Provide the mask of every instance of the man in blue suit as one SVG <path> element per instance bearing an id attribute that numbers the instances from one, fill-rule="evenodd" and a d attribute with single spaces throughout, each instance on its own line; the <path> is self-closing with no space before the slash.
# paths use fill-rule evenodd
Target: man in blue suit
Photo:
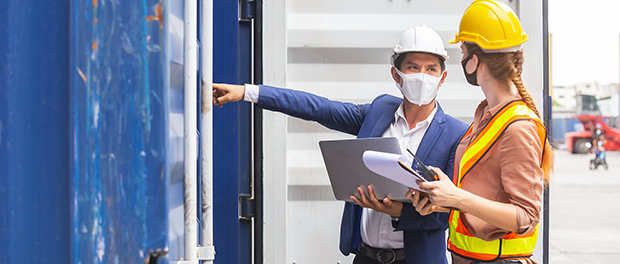
<path id="1" fill-rule="evenodd" d="M 447 175 L 452 176 L 455 151 L 457 145 L 467 128 L 466 124 L 444 113 L 440 105 L 435 100 L 438 90 L 446 78 L 445 63 L 447 56 L 442 40 L 436 32 L 424 25 L 406 30 L 394 49 L 390 59 L 392 66 L 391 73 L 396 85 L 406 100 L 386 94 L 378 96 L 369 104 L 355 104 L 335 101 L 305 92 L 266 86 L 213 84 L 214 104 L 221 106 L 225 103 L 243 100 L 253 102 L 260 108 L 280 112 L 306 120 L 315 121 L 331 129 L 355 135 L 359 138 L 374 137 L 398 137 L 403 154 L 408 149 L 416 153 L 423 163 L 442 169 Z M 410 203 L 402 203 L 385 198 L 378 201 L 369 185 L 366 189 L 359 187 L 360 199 L 351 196 L 355 203 L 346 202 L 341 225 L 340 249 L 343 254 L 356 254 L 353 264 L 381 264 L 385 263 L 414 264 L 447 263 L 445 230 L 448 226 L 448 213 L 435 213 L 422 217 Z"/>

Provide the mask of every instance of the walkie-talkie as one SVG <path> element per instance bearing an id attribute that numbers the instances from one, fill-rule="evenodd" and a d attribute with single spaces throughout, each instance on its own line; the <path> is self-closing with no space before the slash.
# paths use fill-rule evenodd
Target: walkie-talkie
<path id="1" fill-rule="evenodd" d="M 414 158 L 420 166 L 419 167 L 421 171 L 420 175 L 426 179 L 428 181 L 434 181 L 439 180 L 439 178 L 436 172 L 435 172 L 423 163 L 408 149 L 407 150 Z M 454 207 L 443 207 L 452 210 L 459 211 L 463 211 L 459 209 Z M 421 197 L 426 196 L 427 196 L 427 194 L 423 192 L 420 193 Z"/>
<path id="2" fill-rule="evenodd" d="M 434 181 L 439 179 L 439 178 L 436 172 L 435 172 L 427 166 L 420 160 L 408 149 L 406 150 L 412 155 L 419 165 L 418 168 L 419 168 L 421 172 L 420 174 L 428 181 Z"/>

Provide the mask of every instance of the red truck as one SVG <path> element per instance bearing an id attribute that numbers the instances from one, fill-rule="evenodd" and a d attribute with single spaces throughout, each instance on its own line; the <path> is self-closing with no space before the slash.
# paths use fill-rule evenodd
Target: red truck
<path id="1" fill-rule="evenodd" d="M 620 150 L 620 131 L 616 128 L 609 126 L 605 121 L 607 120 L 601 114 L 596 97 L 592 95 L 578 94 L 576 97 L 576 119 L 580 121 L 583 125 L 583 131 L 568 132 L 564 134 L 566 149 L 573 153 L 588 153 L 595 139 L 599 139 L 602 134 L 605 139 L 604 149 L 609 150 Z"/>
<path id="2" fill-rule="evenodd" d="M 597 130 L 605 137 L 606 141 L 603 147 L 607 150 L 620 150 L 620 132 L 616 129 L 607 125 L 602 116 L 598 115 L 589 115 L 583 114 L 576 117 L 583 125 L 583 131 L 569 132 L 565 133 L 565 142 L 567 150 L 573 153 L 587 153 L 591 150 L 589 146 L 596 137 Z"/>

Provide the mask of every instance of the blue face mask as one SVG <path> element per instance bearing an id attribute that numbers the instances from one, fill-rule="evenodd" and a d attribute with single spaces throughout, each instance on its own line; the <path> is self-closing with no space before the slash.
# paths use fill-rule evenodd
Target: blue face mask
<path id="1" fill-rule="evenodd" d="M 479 84 L 477 82 L 477 72 L 479 65 L 479 60 L 478 63 L 476 66 L 476 68 L 473 73 L 469 74 L 468 74 L 466 69 L 466 65 L 473 56 L 473 54 L 472 54 L 470 55 L 461 61 L 462 69 L 463 67 L 464 74 L 468 83 L 475 86 L 479 86 Z"/>

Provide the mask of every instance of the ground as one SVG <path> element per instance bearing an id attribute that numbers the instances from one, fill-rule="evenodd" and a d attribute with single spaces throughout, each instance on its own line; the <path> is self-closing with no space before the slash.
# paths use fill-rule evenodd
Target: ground
<path id="1" fill-rule="evenodd" d="M 555 174 L 550 186 L 550 264 L 620 263 L 620 211 L 618 207 L 620 203 L 620 152 L 607 152 L 608 171 L 601 167 L 597 170 L 588 169 L 589 160 L 593 158 L 593 154 L 573 154 L 560 150 L 556 150 L 556 159 Z"/>

